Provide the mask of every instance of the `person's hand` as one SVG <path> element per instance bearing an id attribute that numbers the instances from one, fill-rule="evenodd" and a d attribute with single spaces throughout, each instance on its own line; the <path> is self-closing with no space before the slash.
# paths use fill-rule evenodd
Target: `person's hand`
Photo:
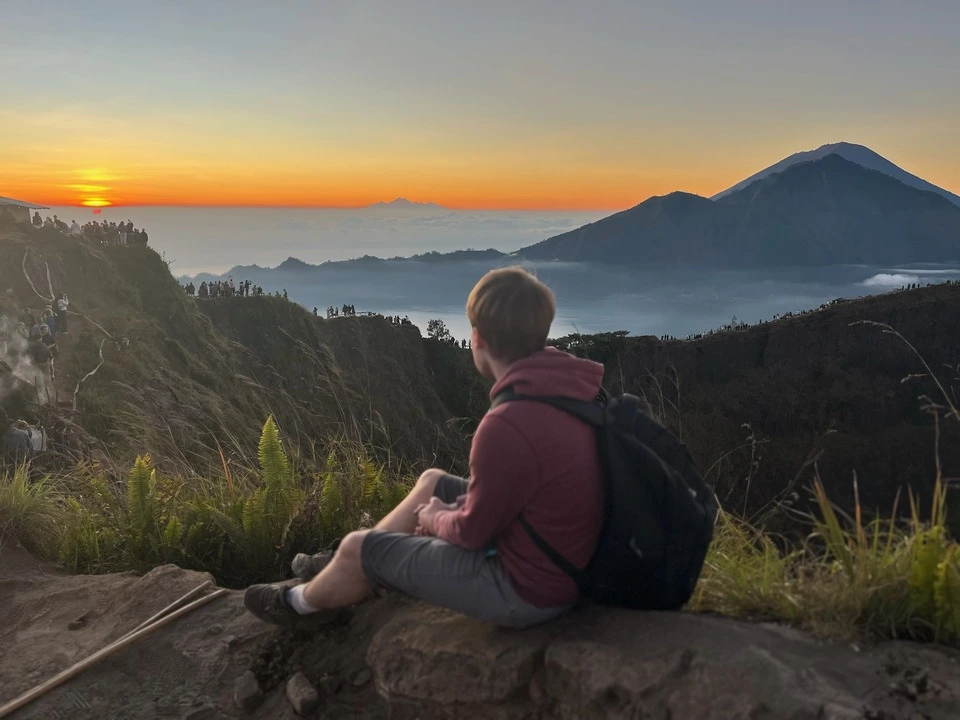
<path id="1" fill-rule="evenodd" d="M 437 513 L 439 512 L 458 509 L 456 503 L 445 503 L 438 498 L 433 496 L 429 502 L 418 506 L 414 511 L 418 518 L 418 525 L 416 529 L 416 535 L 431 536 L 435 535 L 434 521 Z"/>

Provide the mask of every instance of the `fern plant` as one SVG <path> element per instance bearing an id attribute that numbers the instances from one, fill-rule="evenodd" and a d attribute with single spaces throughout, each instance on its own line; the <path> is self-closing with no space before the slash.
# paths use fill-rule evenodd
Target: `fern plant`
<path id="1" fill-rule="evenodd" d="M 129 474 L 127 484 L 127 509 L 128 521 L 127 534 L 128 540 L 127 553 L 133 566 L 145 567 L 155 562 L 160 544 L 160 530 L 157 522 L 156 505 L 153 493 L 156 483 L 156 473 L 149 455 L 137 456 Z"/>
<path id="2" fill-rule="evenodd" d="M 321 538 L 335 538 L 342 529 L 343 496 L 336 470 L 337 465 L 335 456 L 332 451 L 328 456 L 326 462 L 322 488 L 320 496 Z"/>
<path id="3" fill-rule="evenodd" d="M 265 567 L 278 564 L 279 555 L 288 536 L 290 525 L 298 514 L 303 498 L 303 493 L 297 483 L 282 445 L 276 425 L 271 416 L 264 424 L 259 445 L 260 487 L 254 490 L 244 503 L 241 515 L 242 520 L 243 546 L 258 567 Z M 221 518 L 225 526 L 231 526 Z"/>
<path id="4" fill-rule="evenodd" d="M 131 528 L 139 535 L 145 535 L 149 533 L 155 520 L 154 515 L 152 491 L 156 481 L 156 473 L 151 463 L 150 455 L 137 456 L 129 475 L 127 486 L 127 499 Z"/>

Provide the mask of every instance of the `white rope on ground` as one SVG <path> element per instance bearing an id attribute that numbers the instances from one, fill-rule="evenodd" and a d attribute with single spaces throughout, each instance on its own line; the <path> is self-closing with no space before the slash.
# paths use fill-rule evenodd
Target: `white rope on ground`
<path id="1" fill-rule="evenodd" d="M 105 340 L 102 340 L 99 350 L 99 354 L 100 362 L 94 369 L 79 380 L 73 394 L 73 410 L 77 411 L 77 397 L 82 383 L 90 377 L 96 374 L 105 361 L 104 360 L 102 351 Z"/>
<path id="2" fill-rule="evenodd" d="M 23 273 L 30 286 L 38 297 L 47 302 L 53 303 L 56 299 L 53 297 L 52 284 L 50 291 L 52 296 L 48 298 L 38 292 L 26 268 L 26 261 L 30 251 L 30 247 L 27 247 L 22 262 Z M 49 270 L 49 266 L 47 263 L 47 274 L 48 282 L 50 281 Z"/>
<path id="3" fill-rule="evenodd" d="M 0 719 L 6 717 L 27 704 L 66 682 L 103 659 L 123 649 L 167 624 L 228 593 L 227 589 L 220 589 L 210 595 L 202 597 L 149 625 L 123 637 L 83 660 L 76 663 L 60 673 L 6 704 L 0 707 Z"/>
<path id="4" fill-rule="evenodd" d="M 73 311 L 69 311 L 69 314 L 78 316 L 86 320 L 99 329 L 108 337 L 113 340 L 116 340 L 116 338 L 104 328 L 100 325 L 91 319 L 87 316 L 77 312 Z"/>
<path id="5" fill-rule="evenodd" d="M 50 275 L 50 270 L 48 262 L 44 258 L 44 262 L 46 269 L 46 274 L 48 282 L 48 289 L 50 293 L 52 303 L 55 302 L 55 293 L 53 289 L 51 276 Z"/>
<path id="6" fill-rule="evenodd" d="M 176 600 L 120 638 L 121 640 L 143 629 L 181 606 L 186 602 L 202 592 L 213 584 L 208 580 L 187 593 Z"/>

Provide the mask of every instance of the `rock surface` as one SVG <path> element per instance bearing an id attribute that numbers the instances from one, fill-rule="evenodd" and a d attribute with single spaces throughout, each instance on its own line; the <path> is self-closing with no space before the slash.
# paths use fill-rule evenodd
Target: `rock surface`
<path id="1" fill-rule="evenodd" d="M 356 675 L 353 680 L 353 685 L 356 687 L 362 687 L 368 683 L 372 678 L 372 671 L 366 668 L 365 668 Z"/>
<path id="2" fill-rule="evenodd" d="M 233 592 L 104 661 L 14 714 L 14 719 L 244 718 L 298 718 L 287 697 L 287 680 L 299 670 L 305 687 L 321 689 L 310 717 L 392 719 L 468 718 L 472 720 L 649 718 L 787 720 L 945 720 L 957 718 L 960 705 L 960 651 L 904 643 L 885 643 L 856 649 L 847 644 L 823 642 L 787 628 L 688 614 L 650 614 L 593 609 L 581 611 L 548 626 L 522 632 L 498 629 L 392 595 L 358 606 L 345 618 L 321 628 L 273 628 L 257 622 L 243 610 L 240 592 Z M 144 575 L 69 576 L 0 549 L 0 705 L 106 645 L 209 576 L 165 566 Z M 247 671 L 263 693 L 262 702 L 247 713 L 235 703 L 235 684 Z M 88 624 L 80 631 L 67 631 L 69 624 L 87 612 Z M 374 681 L 356 684 L 369 671 Z"/>
<path id="3" fill-rule="evenodd" d="M 317 706 L 319 702 L 319 696 L 316 690 L 306 677 L 303 672 L 298 672 L 288 680 L 286 687 L 286 695 L 295 712 L 299 715 L 303 716 L 313 711 Z"/>
<path id="4" fill-rule="evenodd" d="M 957 718 L 960 705 L 960 653 L 905 643 L 888 643 L 859 651 L 848 645 L 824 642 L 781 626 L 756 624 L 687 613 L 660 614 L 597 609 L 580 612 L 546 628 L 522 632 L 497 630 L 436 609 L 413 605 L 397 613 L 375 637 L 368 654 L 379 691 L 392 703 L 422 717 L 555 718 L 559 720 L 612 720 L 622 718 L 702 718 L 713 720 L 748 718 L 892 720 L 896 718 Z"/>
<path id="5" fill-rule="evenodd" d="M 257 708 L 263 700 L 263 693 L 253 672 L 248 670 L 235 681 L 234 688 L 234 700 L 237 706 L 242 710 L 246 712 L 251 712 Z"/>

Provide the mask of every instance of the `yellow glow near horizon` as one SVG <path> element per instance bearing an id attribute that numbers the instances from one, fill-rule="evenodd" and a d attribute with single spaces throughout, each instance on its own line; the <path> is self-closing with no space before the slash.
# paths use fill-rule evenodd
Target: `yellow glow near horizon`
<path id="1" fill-rule="evenodd" d="M 110 186 L 81 184 L 68 184 L 63 187 L 83 193 L 103 193 L 111 189 Z"/>
<path id="2" fill-rule="evenodd" d="M 96 208 L 103 207 L 107 207 L 112 205 L 113 203 L 105 199 L 101 198 L 90 198 L 82 201 L 81 204 L 83 206 Z"/>

